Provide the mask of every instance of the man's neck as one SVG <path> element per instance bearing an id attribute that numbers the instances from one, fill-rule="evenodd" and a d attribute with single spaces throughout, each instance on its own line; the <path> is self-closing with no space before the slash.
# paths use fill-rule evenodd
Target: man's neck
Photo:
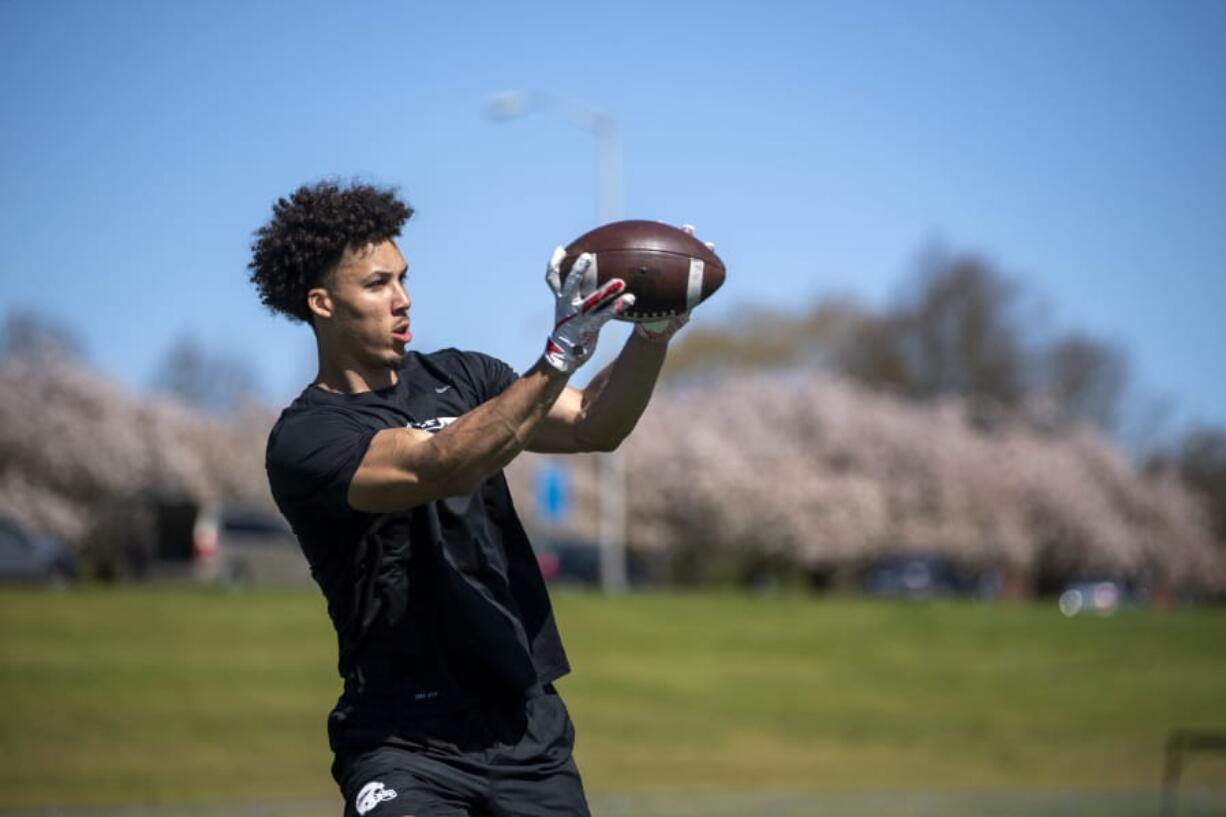
<path id="1" fill-rule="evenodd" d="M 321 358 L 317 375 L 313 382 L 314 385 L 326 391 L 345 394 L 354 394 L 389 388 L 398 384 L 398 375 L 394 369 L 385 367 L 370 368 L 357 365 L 350 361 L 326 361 Z"/>

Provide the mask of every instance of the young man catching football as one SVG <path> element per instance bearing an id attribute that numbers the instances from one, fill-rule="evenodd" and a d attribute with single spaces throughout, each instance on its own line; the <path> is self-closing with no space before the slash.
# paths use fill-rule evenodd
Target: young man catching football
<path id="1" fill-rule="evenodd" d="M 521 375 L 491 356 L 448 349 L 427 354 L 407 349 L 412 339 L 406 262 L 396 241 L 412 211 L 390 190 L 359 184 L 305 186 L 275 203 L 271 220 L 257 231 L 249 270 L 263 302 L 274 311 L 312 327 L 318 345 L 318 375 L 281 415 L 269 437 L 266 463 L 273 496 L 300 541 L 337 633 L 343 692 L 327 720 L 334 775 L 345 799 L 346 816 L 452 815 L 588 815 L 572 752 L 574 727 L 552 683 L 570 670 L 542 577 L 500 470 L 522 451 L 571 452 L 614 450 L 629 433 L 648 403 L 671 337 L 686 316 L 637 327 L 616 359 L 582 390 L 567 385 L 572 374 L 591 356 L 602 325 L 634 304 L 619 278 L 581 296 L 578 283 L 591 259 L 583 255 L 563 278 L 561 250 L 552 257 L 547 276 L 557 305 L 542 357 Z"/>

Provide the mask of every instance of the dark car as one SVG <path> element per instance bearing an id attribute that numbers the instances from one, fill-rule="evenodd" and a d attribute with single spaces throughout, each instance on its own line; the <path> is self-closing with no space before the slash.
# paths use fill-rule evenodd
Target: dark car
<path id="1" fill-rule="evenodd" d="M 937 556 L 900 556 L 883 557 L 864 568 L 860 578 L 861 589 L 868 594 L 878 596 L 914 599 L 920 599 L 971 592 L 975 589 L 960 573 L 956 566 L 950 560 Z"/>
<path id="2" fill-rule="evenodd" d="M 10 518 L 0 516 L 0 581 L 7 583 L 19 583 L 65 585 L 77 576 L 76 560 L 72 552 L 59 540 L 25 530 Z"/>
<path id="3" fill-rule="evenodd" d="M 544 580 L 552 584 L 573 584 L 597 586 L 601 584 L 601 555 L 599 545 L 595 542 L 580 540 L 557 540 L 533 543 Z M 650 576 L 646 565 L 635 553 L 629 552 L 626 557 L 627 580 L 630 585 L 637 586 L 648 583 Z"/>
<path id="4" fill-rule="evenodd" d="M 203 580 L 234 584 L 289 585 L 310 583 L 311 579 L 308 563 L 293 532 L 280 515 L 256 508 L 226 506 L 202 510 L 197 518 L 193 533 L 193 548 L 196 576 Z"/>

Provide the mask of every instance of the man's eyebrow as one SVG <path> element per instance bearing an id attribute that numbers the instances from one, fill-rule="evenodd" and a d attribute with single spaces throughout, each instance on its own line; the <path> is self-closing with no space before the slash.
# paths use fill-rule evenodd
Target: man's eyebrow
<path id="1" fill-rule="evenodd" d="M 389 270 L 381 269 L 372 270 L 366 277 L 364 280 L 369 282 L 374 280 L 377 276 L 386 275 L 400 277 L 406 275 L 409 269 L 407 264 L 398 272 L 393 272 Z"/>

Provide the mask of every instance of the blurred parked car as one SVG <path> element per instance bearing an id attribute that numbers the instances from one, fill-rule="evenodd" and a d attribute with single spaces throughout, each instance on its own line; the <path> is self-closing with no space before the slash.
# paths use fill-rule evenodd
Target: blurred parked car
<path id="1" fill-rule="evenodd" d="M 193 562 L 196 577 L 205 581 L 239 585 L 251 584 L 276 585 L 308 584 L 311 578 L 307 561 L 293 532 L 280 515 L 257 509 L 232 506 L 207 508 L 198 513 L 192 535 Z"/>
<path id="2" fill-rule="evenodd" d="M 0 516 L 0 581 L 7 583 L 21 583 L 63 585 L 77 577 L 77 564 L 74 554 L 59 540 L 27 531 L 10 518 Z"/>
<path id="3" fill-rule="evenodd" d="M 976 585 L 962 576 L 955 564 L 949 560 L 938 556 L 889 556 L 877 560 L 864 569 L 860 576 L 860 584 L 863 591 L 870 595 L 914 599 L 975 592 Z"/>
<path id="4" fill-rule="evenodd" d="M 596 586 L 600 584 L 601 556 L 598 543 L 582 540 L 548 540 L 534 543 L 538 563 L 546 582 L 561 584 L 579 584 Z M 632 553 L 627 553 L 627 579 L 631 586 L 647 583 L 649 573 L 644 563 Z"/>

